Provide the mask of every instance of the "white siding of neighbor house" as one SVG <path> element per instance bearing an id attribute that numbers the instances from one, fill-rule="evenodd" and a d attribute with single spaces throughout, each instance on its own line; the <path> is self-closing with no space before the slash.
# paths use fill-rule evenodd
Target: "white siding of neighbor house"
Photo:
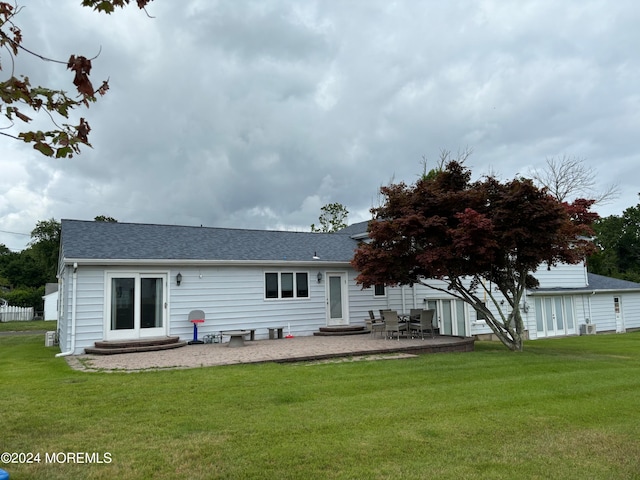
<path id="1" fill-rule="evenodd" d="M 59 292 L 55 291 L 43 297 L 44 301 L 44 306 L 43 319 L 46 321 L 50 321 L 57 320 L 58 314 L 58 306 Z"/>

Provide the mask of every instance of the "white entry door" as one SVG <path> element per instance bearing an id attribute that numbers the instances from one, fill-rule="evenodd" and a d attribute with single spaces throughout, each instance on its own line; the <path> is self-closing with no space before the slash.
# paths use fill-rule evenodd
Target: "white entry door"
<path id="1" fill-rule="evenodd" d="M 343 272 L 339 273 L 326 273 L 327 303 L 327 326 L 349 325 L 348 309 L 347 274 Z"/>
<path id="2" fill-rule="evenodd" d="M 106 323 L 106 340 L 113 340 L 134 339 L 166 335 L 167 330 L 166 319 L 166 290 L 167 274 L 111 273 L 107 274 L 106 311 L 105 319 Z"/>

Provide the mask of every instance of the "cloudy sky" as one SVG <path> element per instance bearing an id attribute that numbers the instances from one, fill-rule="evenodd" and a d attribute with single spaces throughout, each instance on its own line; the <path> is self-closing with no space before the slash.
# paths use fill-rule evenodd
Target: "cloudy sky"
<path id="1" fill-rule="evenodd" d="M 448 0 L 296 0 L 155 0 L 148 8 L 150 18 L 133 6 L 109 16 L 80 7 L 80 0 L 26 1 L 16 21 L 22 28 L 26 48 L 65 62 L 71 53 L 97 57 L 91 76 L 95 87 L 109 77 L 111 90 L 87 111 L 78 112 L 90 122 L 92 147 L 72 159 L 49 159 L 13 139 L 0 138 L 0 242 L 15 251 L 24 248 L 37 221 L 52 218 L 90 219 L 105 214 L 120 221 L 229 227 L 308 230 L 326 203 L 339 202 L 347 207 L 351 223 L 369 218 L 369 209 L 379 203 L 378 187 L 391 181 L 415 182 L 425 157 L 429 168 L 435 166 L 441 151 L 474 150 L 467 163 L 476 177 L 493 172 L 505 180 L 544 166 L 547 157 L 578 156 L 596 171 L 599 189 L 617 183 L 622 195 L 614 202 L 596 209 L 603 215 L 620 214 L 625 208 L 638 204 L 640 151 L 636 142 L 640 136 L 640 4 L 635 0 Z M 72 91 L 71 74 L 60 65 L 18 55 L 15 71 L 28 74 L 33 83 Z M 8 77 L 8 56 L 1 51 L 2 75 Z"/>

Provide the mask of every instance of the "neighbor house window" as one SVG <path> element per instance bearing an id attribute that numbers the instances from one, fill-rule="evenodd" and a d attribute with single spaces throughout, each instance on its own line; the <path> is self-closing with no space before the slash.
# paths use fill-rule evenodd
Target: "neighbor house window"
<path id="1" fill-rule="evenodd" d="M 309 298 L 309 285 L 307 272 L 267 272 L 265 275 L 265 298 L 269 299 L 288 298 Z"/>
<path id="2" fill-rule="evenodd" d="M 385 286 L 382 284 L 376 284 L 374 287 L 374 296 L 385 296 L 386 292 L 385 291 Z"/>

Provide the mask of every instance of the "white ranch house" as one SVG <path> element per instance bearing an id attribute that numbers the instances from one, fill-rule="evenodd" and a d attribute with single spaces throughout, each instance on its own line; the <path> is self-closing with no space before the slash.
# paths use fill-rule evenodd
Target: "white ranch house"
<path id="1" fill-rule="evenodd" d="M 321 327 L 343 325 L 364 325 L 369 311 L 390 308 L 407 314 L 411 308 L 434 308 L 441 335 L 485 337 L 492 332 L 468 305 L 445 294 L 422 286 L 363 289 L 355 283 L 356 272 L 349 263 L 359 242 L 366 239 L 367 222 L 352 225 L 337 233 L 314 233 L 62 220 L 59 272 L 59 296 L 58 327 L 61 355 L 80 354 L 97 341 L 142 339 L 148 337 L 177 336 L 184 340 L 192 339 L 193 329 L 188 317 L 192 310 L 204 310 L 206 320 L 199 329 L 199 336 L 237 329 L 256 329 L 256 338 L 267 338 L 269 327 L 285 326 L 295 336 L 311 335 Z M 553 269 L 536 272 L 541 287 L 528 293 L 521 307 L 529 337 L 535 338 L 581 334 L 587 331 L 618 332 L 640 328 L 640 284 L 588 274 L 584 265 L 564 265 Z"/>

